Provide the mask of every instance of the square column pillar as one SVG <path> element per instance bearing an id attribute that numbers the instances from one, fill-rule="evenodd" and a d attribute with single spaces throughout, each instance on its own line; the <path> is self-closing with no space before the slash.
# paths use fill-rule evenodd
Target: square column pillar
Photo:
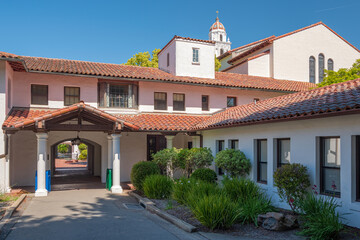
<path id="1" fill-rule="evenodd" d="M 107 140 L 108 144 L 108 162 L 107 167 L 108 169 L 112 169 L 113 167 L 113 153 L 112 148 L 113 150 L 112 136 L 110 135 L 107 136 L 108 142 Z"/>
<path id="2" fill-rule="evenodd" d="M 7 155 L 5 161 L 5 191 L 6 193 L 10 193 L 11 192 L 10 181 L 10 150 L 10 146 L 11 134 L 7 134 L 7 143 L 8 141 L 7 148 Z"/>
<path id="3" fill-rule="evenodd" d="M 120 184 L 120 140 L 121 134 L 113 134 L 111 135 L 112 139 L 112 146 L 113 166 L 113 184 L 111 188 L 111 192 L 114 193 L 121 193 L 123 192 L 122 188 Z"/>
<path id="4" fill-rule="evenodd" d="M 200 136 L 192 136 L 192 144 L 194 148 L 200 148 Z"/>
<path id="5" fill-rule="evenodd" d="M 37 141 L 37 189 L 35 192 L 35 196 L 38 197 L 43 196 L 47 196 L 48 192 L 46 188 L 46 168 L 47 148 L 47 144 L 48 134 L 46 133 L 36 133 Z"/>
<path id="6" fill-rule="evenodd" d="M 165 135 L 166 141 L 166 148 L 170 149 L 173 148 L 173 140 L 175 136 L 173 135 Z"/>

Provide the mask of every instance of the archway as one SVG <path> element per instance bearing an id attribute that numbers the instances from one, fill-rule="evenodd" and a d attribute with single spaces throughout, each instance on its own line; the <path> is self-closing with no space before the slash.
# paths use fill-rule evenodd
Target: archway
<path id="1" fill-rule="evenodd" d="M 101 146 L 97 143 L 87 139 L 82 138 L 79 145 L 71 145 L 71 153 L 65 153 L 65 159 L 59 160 L 59 156 L 64 156 L 64 155 L 59 154 L 59 145 L 66 143 L 70 146 L 72 139 L 65 139 L 57 142 L 51 145 L 51 158 L 52 190 L 66 190 L 84 188 L 103 188 L 100 177 L 95 170 L 101 168 Z M 83 150 L 84 144 L 86 147 L 86 158 Z M 80 151 L 76 151 L 78 148 Z"/>

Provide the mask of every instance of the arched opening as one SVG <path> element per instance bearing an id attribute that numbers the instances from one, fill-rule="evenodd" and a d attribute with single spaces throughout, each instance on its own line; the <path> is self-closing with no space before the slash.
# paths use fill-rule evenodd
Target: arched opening
<path id="1" fill-rule="evenodd" d="M 220 54 L 221 56 L 224 52 L 224 50 L 222 49 L 220 49 Z"/>
<path id="2" fill-rule="evenodd" d="M 223 36 L 224 35 L 220 34 L 220 41 L 223 41 Z"/>
<path id="3" fill-rule="evenodd" d="M 99 174 L 101 167 L 101 146 L 93 141 L 81 138 L 79 143 L 75 144 L 71 142 L 74 139 L 67 139 L 54 143 L 51 147 L 52 190 L 67 190 L 83 188 L 103 188 Z"/>

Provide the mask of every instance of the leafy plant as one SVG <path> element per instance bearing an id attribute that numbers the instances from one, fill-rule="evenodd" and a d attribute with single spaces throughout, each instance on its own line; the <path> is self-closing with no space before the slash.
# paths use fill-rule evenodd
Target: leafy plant
<path id="1" fill-rule="evenodd" d="M 254 182 L 248 179 L 242 178 L 233 178 L 233 179 L 226 177 L 225 176 L 222 182 L 223 184 L 223 189 L 226 194 L 232 199 L 232 201 L 238 202 L 241 204 L 246 203 L 244 202 L 250 201 L 257 198 L 262 195 L 260 187 Z"/>
<path id="2" fill-rule="evenodd" d="M 69 145 L 67 144 L 59 144 L 57 148 L 59 153 L 67 153 L 69 150 Z"/>
<path id="3" fill-rule="evenodd" d="M 360 59 L 358 59 L 352 66 L 351 68 L 347 69 L 346 68 L 342 68 L 337 71 L 330 71 L 325 69 L 325 75 L 324 79 L 320 84 L 319 82 L 318 87 L 321 87 L 337 83 L 343 82 L 360 78 Z"/>
<path id="4" fill-rule="evenodd" d="M 299 208 L 299 203 L 304 197 L 307 192 L 309 187 L 310 187 L 310 183 L 309 176 L 307 172 L 307 167 L 303 166 L 304 165 L 293 163 L 295 164 L 290 164 L 284 165 L 276 170 L 274 174 L 274 184 L 277 188 L 280 198 L 288 203 L 293 211 L 297 211 Z"/>
<path id="5" fill-rule="evenodd" d="M 81 160 L 83 160 L 87 159 L 87 152 L 88 154 L 87 149 L 85 149 L 81 151 L 81 153 L 78 158 Z"/>
<path id="6" fill-rule="evenodd" d="M 147 161 L 143 161 L 135 164 L 134 165 L 132 168 L 131 173 L 131 181 L 137 190 L 142 191 L 143 189 L 143 182 L 147 176 L 151 175 L 160 174 L 160 170 L 157 164 L 153 162 Z"/>
<path id="7" fill-rule="evenodd" d="M 190 176 L 193 171 L 200 168 L 204 168 L 209 166 L 212 164 L 213 160 L 213 156 L 210 148 L 192 148 L 189 150 L 189 154 L 186 160 L 185 166 L 185 170 L 188 176 Z"/>
<path id="8" fill-rule="evenodd" d="M 244 224 L 245 223 L 249 223 L 253 222 L 258 227 L 258 223 L 257 219 L 259 214 L 263 214 L 269 212 L 271 212 L 275 210 L 271 203 L 271 199 L 267 198 L 264 194 L 259 195 L 261 196 L 254 197 L 254 196 L 250 197 L 245 201 L 240 202 L 238 205 L 240 212 L 239 216 L 239 220 Z"/>
<path id="9" fill-rule="evenodd" d="M 212 230 L 217 229 L 229 229 L 235 223 L 239 216 L 239 211 L 235 203 L 229 198 L 224 194 L 219 195 L 205 195 L 198 199 L 195 205 L 193 206 L 192 211 L 195 216 L 202 224 L 206 226 Z"/>
<path id="10" fill-rule="evenodd" d="M 194 208 L 197 204 L 199 200 L 205 196 L 208 196 L 219 195 L 223 192 L 221 190 L 216 184 L 198 180 L 192 184 L 190 189 L 187 194 L 186 199 L 186 203 L 190 208 Z"/>
<path id="11" fill-rule="evenodd" d="M 170 148 L 172 149 L 164 149 L 159 151 L 152 155 L 153 157 L 153 162 L 157 164 L 158 165 L 160 169 L 162 174 L 165 174 L 171 177 L 173 172 L 176 168 L 177 167 L 175 162 L 178 156 L 179 150 L 175 148 Z"/>
<path id="12" fill-rule="evenodd" d="M 155 199 L 166 199 L 170 197 L 172 192 L 173 186 L 173 181 L 167 177 L 162 175 L 151 175 L 146 177 L 143 183 L 143 187 L 144 193 L 147 197 Z"/>
<path id="13" fill-rule="evenodd" d="M 197 169 L 192 173 L 191 178 L 204 181 L 211 183 L 215 183 L 217 178 L 217 175 L 215 171 L 211 169 L 207 168 L 199 168 L 201 169 Z"/>
<path id="14" fill-rule="evenodd" d="M 83 143 L 82 143 L 78 145 L 78 148 L 81 153 L 83 150 L 87 150 L 87 145 Z"/>
<path id="15" fill-rule="evenodd" d="M 344 229 L 344 225 L 340 221 L 342 217 L 340 215 L 336 210 L 339 206 L 339 205 L 334 197 L 320 196 L 313 194 L 308 193 L 300 202 L 301 216 L 303 224 L 302 225 L 302 230 L 300 234 L 308 237 L 315 240 L 328 239 L 339 239 L 339 233 Z"/>
<path id="16" fill-rule="evenodd" d="M 195 183 L 196 185 L 196 181 L 192 179 L 188 179 L 184 177 L 174 181 L 173 198 L 175 200 L 179 203 L 182 204 L 186 204 L 187 200 L 187 197 L 192 188 Z"/>
<path id="17" fill-rule="evenodd" d="M 244 153 L 239 150 L 233 149 L 227 149 L 222 151 L 221 151 L 216 154 L 215 162 L 216 166 L 223 169 L 229 174 L 233 177 L 244 176 L 248 174 L 249 174 L 251 168 L 251 164 L 249 159 L 247 158 L 246 157 Z"/>

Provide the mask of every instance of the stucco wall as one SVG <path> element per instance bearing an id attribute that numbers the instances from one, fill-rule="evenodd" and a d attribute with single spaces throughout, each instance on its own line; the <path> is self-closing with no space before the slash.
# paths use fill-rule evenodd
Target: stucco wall
<path id="1" fill-rule="evenodd" d="M 272 123 L 232 128 L 226 128 L 214 130 L 204 131 L 203 136 L 204 146 L 211 148 L 214 154 L 216 150 L 215 144 L 217 140 L 225 140 L 225 147 L 228 148 L 228 139 L 239 139 L 239 149 L 245 153 L 252 163 L 252 170 L 250 176 L 254 181 L 256 178 L 256 163 L 254 163 L 254 139 L 267 139 L 268 153 L 267 152 L 268 164 L 267 169 L 268 181 L 267 185 L 263 184 L 258 184 L 264 188 L 271 197 L 276 206 L 288 208 L 287 204 L 279 202 L 279 198 L 273 185 L 273 173 L 276 168 L 276 161 L 274 158 L 274 139 L 279 138 L 291 138 L 291 163 L 300 163 L 308 167 L 312 184 L 320 186 L 319 171 L 319 162 L 317 142 L 319 137 L 330 136 L 340 136 L 340 143 L 341 165 L 340 176 L 341 198 L 338 199 L 342 206 L 340 212 L 352 214 L 346 215 L 347 223 L 353 226 L 360 227 L 360 223 L 358 220 L 360 217 L 360 202 L 355 202 L 355 158 L 353 144 L 354 135 L 360 135 L 360 124 L 359 126 L 360 115 L 348 115 L 337 117 L 277 123 Z"/>
<path id="2" fill-rule="evenodd" d="M 64 107 L 64 86 L 76 87 L 80 87 L 80 99 L 93 106 L 97 108 L 97 84 L 98 80 L 95 78 L 87 78 L 83 77 L 67 76 L 52 74 L 29 73 L 23 72 L 14 72 L 14 79 L 12 89 L 13 89 L 12 102 L 12 106 L 31 107 L 31 84 L 37 84 L 48 85 L 48 106 L 40 105 L 35 105 L 35 106 L 54 108 L 60 108 Z"/>
<path id="3" fill-rule="evenodd" d="M 170 73 L 175 75 L 176 69 L 175 59 L 176 49 L 176 45 L 174 40 L 173 42 L 166 47 L 158 56 L 158 61 L 159 69 Z M 169 52 L 169 66 L 167 66 L 167 55 Z"/>
<path id="4" fill-rule="evenodd" d="M 360 53 L 353 48 L 328 29 L 322 25 L 319 25 L 274 41 L 273 45 L 274 49 L 274 78 L 309 82 L 309 57 L 314 56 L 316 60 L 316 83 L 319 79 L 318 65 L 318 54 L 323 53 L 325 57 L 325 69 L 327 69 L 327 60 L 330 58 L 334 60 L 334 69 L 335 71 L 341 68 L 349 68 L 354 63 L 356 59 L 360 58 Z"/>
<path id="5" fill-rule="evenodd" d="M 205 113 L 211 113 L 226 108 L 227 104 L 227 96 L 236 96 L 238 105 L 246 104 L 252 102 L 254 98 L 258 98 L 261 100 L 281 95 L 284 93 L 250 90 L 244 90 L 224 88 L 219 88 L 195 86 L 191 86 L 175 84 L 148 82 L 139 82 L 139 111 L 144 112 L 154 112 L 154 92 L 167 92 L 168 111 L 163 111 L 155 110 L 158 112 L 173 112 L 173 93 L 185 93 L 185 113 L 194 113 L 198 114 Z M 209 95 L 209 103 L 210 111 L 202 111 L 201 104 L 201 95 Z"/>
<path id="6" fill-rule="evenodd" d="M 265 77 L 270 77 L 270 54 L 266 54 L 264 55 L 248 61 L 248 73 L 249 75 Z"/>
<path id="7" fill-rule="evenodd" d="M 244 63 L 233 68 L 225 72 L 231 73 L 246 74 L 248 74 L 249 68 L 249 64 L 248 62 L 244 62 Z"/>

